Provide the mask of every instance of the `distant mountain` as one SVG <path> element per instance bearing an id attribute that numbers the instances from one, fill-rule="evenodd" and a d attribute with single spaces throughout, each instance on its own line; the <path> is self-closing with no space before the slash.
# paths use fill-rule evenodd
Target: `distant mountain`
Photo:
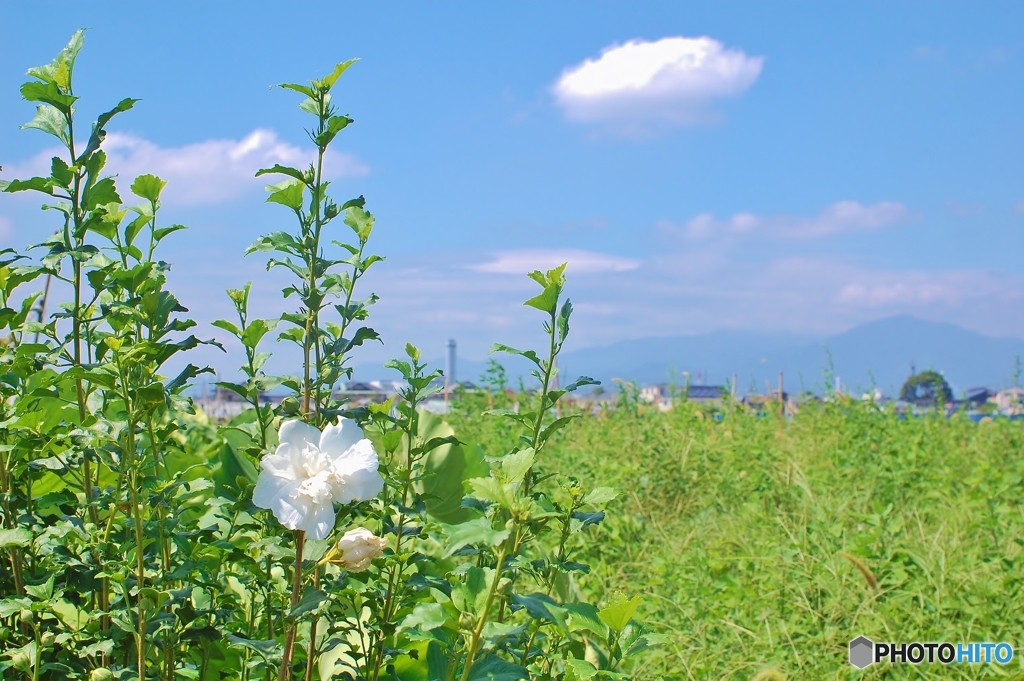
<path id="1" fill-rule="evenodd" d="M 1024 360 L 1024 339 L 988 336 L 951 324 L 924 321 L 905 314 L 860 325 L 843 333 L 820 339 L 800 335 L 731 331 L 718 331 L 696 335 L 632 339 L 606 346 L 567 351 L 560 358 L 559 365 L 563 383 L 580 375 L 593 376 L 609 387 L 615 378 L 645 384 L 675 381 L 682 386 L 685 372 L 689 373 L 691 383 L 724 384 L 736 373 L 739 394 L 764 391 L 766 380 L 775 388 L 781 370 L 787 392 L 823 391 L 826 376 L 839 377 L 843 390 L 864 391 L 878 386 L 888 395 L 895 395 L 913 367 L 918 371 L 930 368 L 942 372 L 957 395 L 971 386 L 1004 387 L 1011 382 L 1017 356 Z M 486 367 L 486 362 L 458 358 L 457 379 L 478 382 Z M 528 376 L 529 365 L 518 357 L 494 356 L 505 365 L 513 386 L 518 376 Z M 356 375 L 359 380 L 382 377 L 385 373 L 369 367 L 357 367 Z M 432 365 L 444 367 L 442 359 Z"/>

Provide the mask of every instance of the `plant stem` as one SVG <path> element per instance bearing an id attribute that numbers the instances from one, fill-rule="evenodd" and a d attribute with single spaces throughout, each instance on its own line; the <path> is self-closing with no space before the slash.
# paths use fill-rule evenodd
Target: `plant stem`
<path id="1" fill-rule="evenodd" d="M 479 620 L 474 628 L 461 677 L 461 681 L 467 681 L 476 655 L 479 651 L 480 642 L 483 628 L 485 627 L 490 609 L 497 594 L 497 588 L 501 578 L 501 572 L 506 552 L 506 547 L 504 542 L 498 555 L 494 574 L 485 605 L 479 616 Z"/>
<path id="2" fill-rule="evenodd" d="M 296 554 L 290 605 L 290 609 L 294 610 L 299 601 L 302 584 L 302 557 L 305 534 L 304 530 L 295 530 L 296 544 Z M 291 677 L 291 669 L 297 625 L 295 621 L 289 616 L 289 620 L 286 626 L 286 633 L 282 663 L 278 676 L 278 681 L 289 681 Z"/>
<path id="3" fill-rule="evenodd" d="M 307 654 L 307 660 L 305 676 L 305 681 L 312 681 L 313 675 L 316 648 L 316 631 L 318 622 L 318 618 L 315 613 L 311 618 L 310 633 L 310 639 Z M 313 586 L 318 589 L 320 585 L 320 566 L 314 567 L 313 578 Z"/>
<path id="4" fill-rule="evenodd" d="M 146 623 L 143 592 L 145 580 L 144 563 L 144 534 L 141 504 L 139 498 L 138 470 L 134 466 L 136 462 L 134 450 L 135 444 L 134 433 L 135 423 L 129 419 L 128 430 L 128 448 L 133 468 L 129 473 L 129 482 L 131 498 L 132 512 L 134 521 L 136 552 L 136 565 L 138 626 L 137 641 L 137 666 L 140 681 L 144 681 L 146 674 L 145 664 L 146 654 Z"/>

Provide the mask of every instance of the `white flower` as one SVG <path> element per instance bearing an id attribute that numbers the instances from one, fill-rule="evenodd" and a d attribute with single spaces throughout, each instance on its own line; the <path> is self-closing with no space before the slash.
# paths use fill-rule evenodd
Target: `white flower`
<path id="1" fill-rule="evenodd" d="M 288 529 L 305 531 L 310 539 L 325 539 L 335 524 L 334 502 L 346 504 L 375 497 L 383 488 L 383 480 L 378 471 L 378 459 L 372 445 L 354 420 L 340 418 L 338 425 L 329 425 L 322 433 L 316 428 L 297 420 L 282 422 L 279 432 L 280 444 L 275 452 L 264 457 L 260 463 L 262 469 L 253 493 L 253 503 L 258 507 L 271 510 L 279 522 Z"/>
<path id="2" fill-rule="evenodd" d="M 340 562 L 349 572 L 360 572 L 368 568 L 374 559 L 382 553 L 388 542 L 384 538 L 375 536 L 368 530 L 364 528 L 357 528 L 347 532 L 338 542 L 337 549 L 342 554 Z"/>

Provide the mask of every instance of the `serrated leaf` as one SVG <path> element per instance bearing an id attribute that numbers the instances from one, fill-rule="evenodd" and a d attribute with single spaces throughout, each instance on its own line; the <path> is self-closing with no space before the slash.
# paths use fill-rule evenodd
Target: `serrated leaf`
<path id="1" fill-rule="evenodd" d="M 468 545 L 481 544 L 487 546 L 495 546 L 509 537 L 509 529 L 496 530 L 492 527 L 491 522 L 488 518 L 478 518 L 455 525 L 441 524 L 441 529 L 448 538 L 442 557 L 449 558 L 460 549 Z"/>
<path id="2" fill-rule="evenodd" d="M 617 497 L 618 493 L 614 488 L 608 487 L 599 487 L 592 490 L 583 497 L 582 504 L 587 505 L 599 505 L 604 504 L 613 500 Z"/>
<path id="3" fill-rule="evenodd" d="M 600 619 L 614 631 L 618 632 L 623 630 L 630 621 L 641 603 L 641 596 L 638 594 L 631 599 L 627 600 L 623 599 L 618 602 L 603 609 L 598 612 Z"/>
<path id="4" fill-rule="evenodd" d="M 288 180 L 281 183 L 267 187 L 267 191 L 270 193 L 266 200 L 268 202 L 278 203 L 294 210 L 300 210 L 303 205 L 305 185 L 300 181 L 292 180 Z"/>
<path id="5" fill-rule="evenodd" d="M 337 81 L 358 59 L 351 59 L 336 65 L 332 73 L 315 82 L 316 86 L 325 87 L 328 89 L 332 88 Z"/>
<path id="6" fill-rule="evenodd" d="M 259 169 L 254 175 L 257 177 L 267 174 L 282 174 L 293 178 L 301 182 L 306 183 L 306 177 L 303 172 L 295 168 L 278 164 L 276 164 L 270 168 Z"/>
<path id="7" fill-rule="evenodd" d="M 531 448 L 526 448 L 521 450 L 511 453 L 503 457 L 500 464 L 501 476 L 506 482 L 516 485 L 522 482 L 525 476 L 533 466 L 535 459 L 535 451 Z"/>
<path id="8" fill-rule="evenodd" d="M 67 144 L 67 125 L 65 117 L 57 108 L 47 104 L 42 104 L 37 107 L 35 115 L 33 119 L 21 126 L 22 129 L 37 129 L 47 133 L 59 139 L 63 143 Z"/>
<path id="9" fill-rule="evenodd" d="M 318 608 L 327 598 L 326 593 L 319 589 L 311 587 L 307 587 L 303 593 L 299 603 L 290 611 L 289 616 L 294 617 L 299 617 Z"/>
<path id="10" fill-rule="evenodd" d="M 0 549 L 27 546 L 33 540 L 33 534 L 27 528 L 17 528 L 0 530 Z"/>
<path id="11" fill-rule="evenodd" d="M 131 191 L 137 196 L 155 203 L 159 200 L 160 195 L 167 182 L 156 176 L 151 174 L 145 174 L 137 177 L 130 187 Z"/>

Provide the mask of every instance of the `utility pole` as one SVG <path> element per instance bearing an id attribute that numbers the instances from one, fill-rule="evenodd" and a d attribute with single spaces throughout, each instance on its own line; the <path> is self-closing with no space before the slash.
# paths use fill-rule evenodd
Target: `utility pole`
<path id="1" fill-rule="evenodd" d="M 780 408 L 781 416 L 785 417 L 786 411 L 786 407 L 783 384 L 783 372 L 780 371 L 778 377 L 778 392 L 780 404 Z"/>

